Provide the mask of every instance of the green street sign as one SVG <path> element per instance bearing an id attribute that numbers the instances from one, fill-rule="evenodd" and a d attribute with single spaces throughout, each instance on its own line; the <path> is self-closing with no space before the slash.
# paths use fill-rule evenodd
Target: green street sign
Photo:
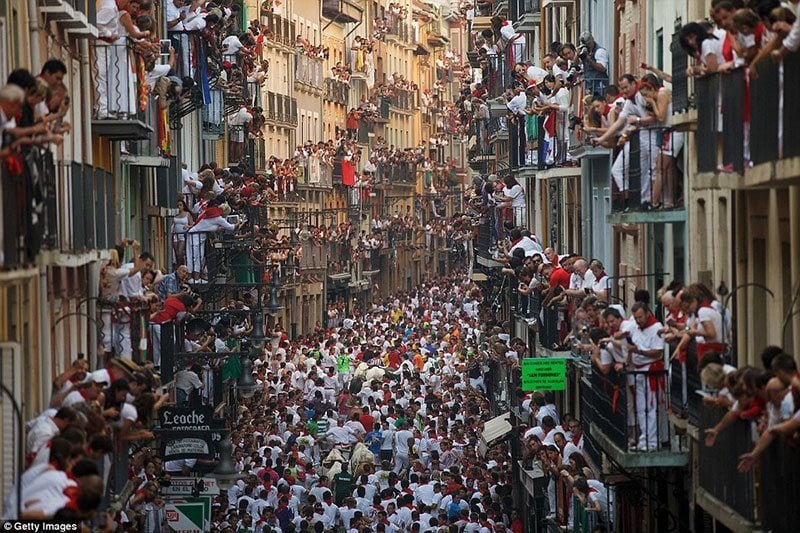
<path id="1" fill-rule="evenodd" d="M 558 391 L 566 389 L 566 358 L 526 358 L 521 360 L 521 381 L 523 392 L 540 391 Z"/>
<path id="2" fill-rule="evenodd" d="M 188 502 L 184 503 L 168 503 L 165 507 L 167 527 L 171 531 L 185 533 L 203 533 L 206 529 L 206 516 L 210 514 L 210 510 L 206 512 L 206 504 L 203 502 Z"/>

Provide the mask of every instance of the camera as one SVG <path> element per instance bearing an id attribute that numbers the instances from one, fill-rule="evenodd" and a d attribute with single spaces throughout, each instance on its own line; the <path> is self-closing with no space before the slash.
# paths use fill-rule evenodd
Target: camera
<path id="1" fill-rule="evenodd" d="M 236 214 L 232 215 L 230 215 L 226 218 L 227 222 L 234 225 L 239 224 L 239 223 L 241 219 L 240 215 Z"/>
<path id="2" fill-rule="evenodd" d="M 578 57 L 582 60 L 586 60 L 589 56 L 589 52 L 588 48 L 584 45 L 583 45 L 579 47 L 578 47 L 577 51 L 578 53 Z"/>

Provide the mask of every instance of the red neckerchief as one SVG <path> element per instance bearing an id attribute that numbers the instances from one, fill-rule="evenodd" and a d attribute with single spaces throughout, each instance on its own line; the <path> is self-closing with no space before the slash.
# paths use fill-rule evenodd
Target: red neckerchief
<path id="1" fill-rule="evenodd" d="M 573 435 L 572 440 L 573 444 L 577 446 L 578 446 L 579 441 L 580 443 L 581 436 L 577 436 Z"/>
<path id="2" fill-rule="evenodd" d="M 714 310 L 714 309 L 712 306 L 710 301 L 701 301 L 699 305 L 700 308 L 706 308 Z"/>
<path id="3" fill-rule="evenodd" d="M 511 242 L 512 247 L 514 246 L 521 241 L 523 237 L 521 237 Z"/>
<path id="4" fill-rule="evenodd" d="M 655 324 L 659 323 L 658 322 L 654 315 L 652 315 L 652 314 L 648 316 L 646 323 L 643 328 L 640 325 L 639 329 L 643 331 L 648 328 Z"/>
<path id="5" fill-rule="evenodd" d="M 722 56 L 725 61 L 734 61 L 734 51 L 733 51 L 731 35 L 727 31 L 723 42 L 722 51 Z"/>

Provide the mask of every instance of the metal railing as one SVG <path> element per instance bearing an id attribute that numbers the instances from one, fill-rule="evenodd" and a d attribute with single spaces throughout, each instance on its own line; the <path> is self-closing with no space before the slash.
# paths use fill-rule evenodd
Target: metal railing
<path id="1" fill-rule="evenodd" d="M 338 80 L 337 79 L 328 77 L 329 78 L 325 78 L 325 87 L 324 98 L 334 103 L 344 106 L 348 105 L 350 87 L 349 83 Z"/>
<path id="2" fill-rule="evenodd" d="M 673 34 L 670 49 L 672 61 L 671 67 L 672 71 L 672 97 L 673 113 L 681 113 L 686 111 L 690 108 L 691 102 L 689 83 L 690 79 L 686 73 L 688 65 L 688 55 L 681 45 L 678 32 Z"/>
<path id="3" fill-rule="evenodd" d="M 384 98 L 394 107 L 405 110 L 413 110 L 416 106 L 416 92 L 414 91 L 395 88 L 394 93 Z"/>
<path id="4" fill-rule="evenodd" d="M 756 494 L 754 485 L 755 477 L 752 471 L 743 474 L 736 471 L 740 455 L 749 452 L 753 446 L 751 421 L 738 420 L 718 434 L 714 447 L 707 447 L 703 442 L 703 430 L 715 426 L 725 414 L 725 411 L 717 407 L 703 406 L 700 413 L 700 438 L 697 463 L 699 471 L 698 480 L 699 487 L 706 491 L 749 521 L 753 522 L 756 517 Z M 772 478 L 771 483 L 776 482 Z"/>
<path id="5" fill-rule="evenodd" d="M 360 74 L 364 75 L 368 73 L 367 53 L 364 49 L 358 48 L 360 49 L 351 49 L 349 52 L 349 61 L 348 63 L 351 70 L 352 74 Z"/>
<path id="6" fill-rule="evenodd" d="M 696 79 L 695 86 L 698 115 L 697 126 L 697 172 L 714 172 L 721 169 L 742 173 L 744 169 L 744 152 L 745 114 L 744 107 L 746 70 L 737 69 L 727 73 L 713 74 Z"/>
<path id="7" fill-rule="evenodd" d="M 295 81 L 304 84 L 320 89 L 323 87 L 323 60 L 310 57 L 300 50 L 296 54 L 296 72 Z"/>
<path id="8" fill-rule="evenodd" d="M 670 411 L 679 418 L 684 418 L 694 425 L 699 426 L 703 423 L 703 412 L 705 408 L 702 395 L 698 393 L 704 391 L 703 383 L 700 378 L 698 353 L 696 344 L 692 342 L 687 348 L 684 356 L 670 362 Z M 715 391 L 705 391 L 713 394 Z M 672 351 L 675 346 L 671 346 Z"/>
<path id="9" fill-rule="evenodd" d="M 505 55 L 501 53 L 487 56 L 487 63 L 488 61 L 487 71 L 484 76 L 484 83 L 487 89 L 487 97 L 491 99 L 501 97 L 508 88 L 510 88 L 512 79 L 511 70 Z"/>
<path id="10" fill-rule="evenodd" d="M 132 42 L 110 44 L 102 41 L 96 41 L 91 47 L 93 58 L 93 69 L 94 95 L 93 118 L 97 120 L 114 119 L 130 119 L 135 117 L 139 110 L 139 100 L 140 82 L 138 74 L 136 55 Z"/>
<path id="11" fill-rule="evenodd" d="M 262 13 L 261 18 L 261 23 L 267 27 L 266 36 L 269 41 L 286 46 L 294 46 L 296 39 L 295 23 L 276 14 L 272 13 Z"/>
<path id="12" fill-rule="evenodd" d="M 612 165 L 611 172 L 614 185 L 614 200 L 612 204 L 612 212 L 646 209 L 663 206 L 670 208 L 681 208 L 683 203 L 682 176 L 678 163 L 683 147 L 684 133 L 662 127 L 649 127 L 632 131 L 628 136 L 628 140 L 617 154 Z"/>
<path id="13" fill-rule="evenodd" d="M 271 92 L 268 92 L 264 108 L 264 112 L 267 119 L 281 123 L 291 125 L 297 125 L 297 100 L 293 97 Z"/>
<path id="14" fill-rule="evenodd" d="M 583 378 L 581 382 L 581 394 L 587 395 L 588 412 L 583 413 L 584 432 L 591 435 L 590 424 L 603 433 L 606 438 L 618 448 L 624 451 L 630 449 L 642 453 L 659 451 L 670 439 L 666 405 L 668 394 L 668 386 L 665 370 L 627 370 L 618 374 L 613 369 L 606 375 L 594 370 L 589 379 Z"/>
<path id="15" fill-rule="evenodd" d="M 326 247 L 312 242 L 306 242 L 300 244 L 301 256 L 297 266 L 302 270 L 305 269 L 323 269 L 327 268 L 328 262 L 328 255 Z"/>
<path id="16" fill-rule="evenodd" d="M 416 165 L 411 163 L 383 164 L 379 162 L 375 175 L 375 183 L 391 183 L 402 182 L 413 183 L 416 178 Z"/>

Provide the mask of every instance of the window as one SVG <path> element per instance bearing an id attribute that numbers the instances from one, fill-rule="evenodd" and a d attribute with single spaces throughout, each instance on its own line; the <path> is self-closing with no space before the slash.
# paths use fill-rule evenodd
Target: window
<path id="1" fill-rule="evenodd" d="M 656 31 L 655 39 L 655 48 L 654 52 L 655 56 L 655 62 L 654 66 L 663 71 L 664 53 L 664 41 L 663 28 Z"/>

